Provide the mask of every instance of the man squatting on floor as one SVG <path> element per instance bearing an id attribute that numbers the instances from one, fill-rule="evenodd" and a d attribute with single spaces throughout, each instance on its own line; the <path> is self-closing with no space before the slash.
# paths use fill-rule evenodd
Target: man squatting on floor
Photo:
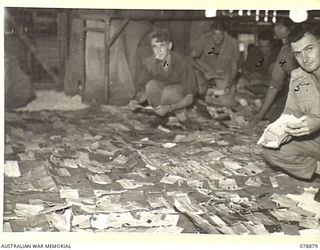
<path id="1" fill-rule="evenodd" d="M 163 117 L 167 121 L 168 115 L 173 112 L 181 124 L 188 125 L 190 122 L 187 118 L 186 108 L 192 105 L 194 100 L 194 96 L 197 91 L 197 86 L 194 71 L 190 59 L 176 52 L 171 50 L 173 45 L 168 30 L 166 29 L 156 28 L 149 36 L 153 54 L 144 61 L 142 67 L 142 71 L 138 79 L 138 92 L 129 105 L 141 104 L 147 101 L 149 105 L 155 108 L 155 112 L 158 116 Z"/>
<path id="2" fill-rule="evenodd" d="M 320 29 L 316 27 L 312 29 L 302 25 L 297 25 L 291 32 L 289 36 L 289 41 L 291 48 L 300 67 L 292 71 L 287 100 L 283 113 L 286 114 L 291 114 L 301 119 L 300 123 L 287 123 L 285 132 L 292 136 L 292 140 L 281 146 L 280 149 L 264 149 L 263 154 L 266 160 L 273 165 L 277 166 L 296 177 L 304 179 L 311 179 L 320 165 L 320 71 Z M 320 201 L 320 189 L 315 196 L 315 200 Z"/>

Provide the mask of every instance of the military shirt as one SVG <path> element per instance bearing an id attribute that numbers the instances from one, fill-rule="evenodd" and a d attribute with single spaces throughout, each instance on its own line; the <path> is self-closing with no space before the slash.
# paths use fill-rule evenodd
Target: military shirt
<path id="1" fill-rule="evenodd" d="M 293 70 L 291 74 L 291 78 L 289 86 L 289 90 L 286 105 L 283 113 L 289 114 L 293 114 L 297 117 L 301 117 L 303 115 L 312 115 L 320 118 L 320 83 L 313 74 L 306 72 L 302 68 L 298 68 Z"/>
<path id="2" fill-rule="evenodd" d="M 197 90 L 197 86 L 196 81 L 194 70 L 190 59 L 177 52 L 171 51 L 171 59 L 169 63 L 159 61 L 155 59 L 154 55 L 149 56 L 142 64 L 142 69 L 139 75 L 138 74 L 137 85 L 138 91 L 142 90 L 145 86 L 150 80 L 157 80 L 162 82 L 166 85 L 178 84 L 182 84 L 185 95 L 190 94 L 195 94 Z"/>
<path id="3" fill-rule="evenodd" d="M 272 70 L 271 81 L 271 86 L 280 90 L 281 89 L 286 85 L 288 85 L 288 84 L 290 80 L 290 75 L 292 71 L 298 67 L 298 65 L 290 47 L 289 44 L 284 44 L 281 49 L 275 62 L 274 66 Z"/>
<path id="4" fill-rule="evenodd" d="M 195 50 L 197 54 L 201 54 L 200 60 L 210 66 L 214 72 L 218 72 L 222 75 L 226 75 L 230 74 L 231 68 L 232 63 L 238 64 L 240 54 L 239 53 L 238 41 L 227 33 L 225 34 L 223 42 L 219 47 L 215 46 L 212 33 L 211 31 L 202 35 L 199 40 L 194 46 L 193 50 Z"/>

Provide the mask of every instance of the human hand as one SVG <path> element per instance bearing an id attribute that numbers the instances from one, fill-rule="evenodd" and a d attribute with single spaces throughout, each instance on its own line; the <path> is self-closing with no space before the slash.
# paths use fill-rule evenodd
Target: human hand
<path id="1" fill-rule="evenodd" d="M 140 107 L 140 105 L 137 100 L 131 100 L 128 105 L 130 109 L 130 110 L 134 111 Z"/>
<path id="2" fill-rule="evenodd" d="M 136 95 L 135 99 L 137 100 L 138 104 L 140 104 L 146 101 L 147 100 L 147 96 L 145 91 L 141 90 L 143 91 L 138 92 Z"/>
<path id="3" fill-rule="evenodd" d="M 285 136 L 282 140 L 281 143 L 282 144 L 284 144 L 288 142 L 292 139 L 292 136 L 290 135 Z"/>
<path id="4" fill-rule="evenodd" d="M 294 136 L 300 136 L 312 134 L 314 132 L 320 129 L 320 118 L 307 116 L 303 116 L 298 119 L 301 121 L 297 122 L 289 122 L 286 124 L 286 128 L 283 130 L 288 134 Z"/>
<path id="5" fill-rule="evenodd" d="M 170 106 L 168 105 L 159 105 L 161 106 L 157 106 L 154 110 L 155 113 L 159 116 L 164 116 L 168 114 L 170 110 Z"/>

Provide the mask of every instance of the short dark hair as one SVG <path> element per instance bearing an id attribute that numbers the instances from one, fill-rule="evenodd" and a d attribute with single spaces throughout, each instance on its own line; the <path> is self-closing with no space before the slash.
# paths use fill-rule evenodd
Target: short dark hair
<path id="1" fill-rule="evenodd" d="M 149 37 L 150 41 L 153 39 L 157 39 L 158 42 L 171 42 L 172 40 L 169 32 L 168 29 L 164 28 L 160 28 L 156 27 L 158 28 L 154 28 L 150 33 L 148 37 Z"/>
<path id="2" fill-rule="evenodd" d="M 315 25 L 311 26 L 310 24 L 304 23 L 299 23 L 301 24 L 297 24 L 291 31 L 288 37 L 288 40 L 291 44 L 292 42 L 296 42 L 299 40 L 306 34 L 311 34 L 318 38 L 320 38 L 320 29 L 318 26 L 320 25 Z"/>
<path id="3" fill-rule="evenodd" d="M 269 30 L 262 30 L 264 31 L 260 31 L 257 36 L 258 36 L 258 40 L 262 40 L 266 41 L 264 40 L 272 41 L 273 39 L 273 32 Z"/>
<path id="4" fill-rule="evenodd" d="M 216 20 L 212 22 L 210 26 L 210 29 L 213 30 L 227 31 L 227 27 L 224 21 L 220 20 Z"/>
<path id="5" fill-rule="evenodd" d="M 286 18 L 280 17 L 282 18 L 278 18 L 276 24 L 274 25 L 278 25 L 281 24 L 288 28 L 288 29 L 292 29 L 295 24 L 290 18 Z"/>

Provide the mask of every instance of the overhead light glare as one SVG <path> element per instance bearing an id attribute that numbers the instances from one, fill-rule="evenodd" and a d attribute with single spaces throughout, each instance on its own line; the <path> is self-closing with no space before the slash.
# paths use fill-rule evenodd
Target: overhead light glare
<path id="1" fill-rule="evenodd" d="M 289 15 L 290 19 L 294 22 L 296 23 L 300 23 L 306 21 L 308 17 L 308 12 L 305 10 L 290 10 Z"/>
<path id="2" fill-rule="evenodd" d="M 206 9 L 205 12 L 205 17 L 209 18 L 214 17 L 216 17 L 217 11 L 218 10 L 210 9 Z"/>

